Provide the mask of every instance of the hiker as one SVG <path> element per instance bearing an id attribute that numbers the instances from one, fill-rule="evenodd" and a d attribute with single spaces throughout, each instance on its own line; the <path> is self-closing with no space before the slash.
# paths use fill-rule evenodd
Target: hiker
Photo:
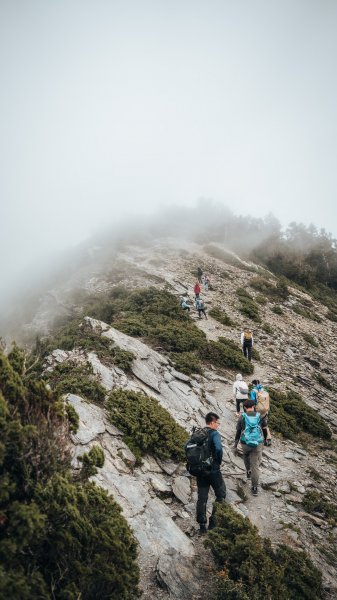
<path id="1" fill-rule="evenodd" d="M 181 298 L 181 300 L 180 305 L 183 310 L 188 310 L 186 311 L 190 312 L 190 307 L 188 303 L 188 298 L 189 297 L 185 296 Z"/>
<path id="2" fill-rule="evenodd" d="M 210 280 L 208 276 L 208 274 L 207 276 L 205 273 L 203 282 L 204 286 L 204 290 L 207 291 L 209 290 L 209 284 Z"/>
<path id="3" fill-rule="evenodd" d="M 250 398 L 254 403 L 256 412 L 259 412 L 264 421 L 263 433 L 264 437 L 264 446 L 271 446 L 271 435 L 270 430 L 268 426 L 268 419 L 270 407 L 270 397 L 268 392 L 263 386 L 260 382 L 261 381 L 256 379 L 251 382 L 253 386 L 250 393 Z"/>
<path id="4" fill-rule="evenodd" d="M 245 329 L 241 334 L 241 343 L 244 357 L 251 361 L 253 344 L 253 334 L 251 330 L 249 329 Z"/>
<path id="5" fill-rule="evenodd" d="M 242 375 L 240 373 L 236 375 L 236 379 L 233 385 L 233 392 L 234 402 L 236 402 L 236 412 L 237 416 L 240 416 L 240 404 L 244 402 L 244 401 L 248 399 L 248 385 L 243 379 Z"/>
<path id="6" fill-rule="evenodd" d="M 197 480 L 198 497 L 196 509 L 196 519 L 200 527 L 199 532 L 201 535 L 207 532 L 207 517 L 206 510 L 210 485 L 213 489 L 216 497 L 216 502 L 222 502 L 226 496 L 226 487 L 220 469 L 223 453 L 221 437 L 217 430 L 219 426 L 219 417 L 216 413 L 210 412 L 205 416 L 206 427 L 200 430 L 195 431 L 185 446 L 185 450 L 187 459 L 187 467 L 190 473 L 196 476 Z M 209 522 L 208 530 L 214 528 L 214 506 Z M 200 454 L 201 443 L 203 443 L 203 461 L 201 461 Z M 195 459 L 193 465 L 193 452 Z"/>
<path id="7" fill-rule="evenodd" d="M 201 268 L 199 267 L 198 266 L 197 272 L 198 282 L 200 283 L 202 282 L 202 278 L 203 272 Z"/>
<path id="8" fill-rule="evenodd" d="M 207 320 L 206 310 L 205 309 L 204 301 L 198 297 L 197 299 L 196 297 L 196 301 L 195 305 L 199 315 L 199 319 L 202 319 L 201 314 L 202 312 Z"/>
<path id="9" fill-rule="evenodd" d="M 194 292 L 196 300 L 199 297 L 201 289 L 198 281 L 197 281 L 194 287 Z"/>
<path id="10" fill-rule="evenodd" d="M 243 453 L 243 457 L 247 475 L 247 480 L 251 480 L 251 489 L 254 496 L 258 495 L 259 471 L 260 464 L 262 459 L 263 443 L 264 438 L 262 428 L 265 427 L 265 418 L 261 417 L 260 413 L 256 412 L 255 405 L 253 400 L 248 399 L 243 404 L 244 413 L 240 417 L 238 421 L 234 445 L 232 446 L 235 450 L 240 440 Z"/>

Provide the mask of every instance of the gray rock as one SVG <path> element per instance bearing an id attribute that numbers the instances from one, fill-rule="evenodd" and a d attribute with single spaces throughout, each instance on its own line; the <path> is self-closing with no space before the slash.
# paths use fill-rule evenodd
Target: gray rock
<path id="1" fill-rule="evenodd" d="M 182 373 L 177 371 L 174 368 L 173 370 L 172 368 L 171 373 L 175 378 L 184 382 L 188 382 L 190 381 L 190 377 L 185 374 Z"/>
<path id="2" fill-rule="evenodd" d="M 265 489 L 271 488 L 277 486 L 277 485 L 282 479 L 281 477 L 276 475 L 272 475 L 272 476 L 263 477 L 261 480 L 261 487 Z"/>
<path id="3" fill-rule="evenodd" d="M 179 464 L 172 462 L 174 461 L 168 460 L 162 460 L 158 458 L 157 457 L 156 461 L 163 471 L 169 475 L 171 475 L 176 472 L 179 466 Z"/>
<path id="4" fill-rule="evenodd" d="M 169 553 L 163 553 L 159 558 L 156 569 L 157 578 L 161 586 L 168 590 L 171 597 L 181 600 L 183 598 L 187 600 L 193 600 L 198 593 L 200 588 L 200 582 L 196 575 L 190 558 L 182 555 L 177 552 L 173 551 Z"/>
<path id="5" fill-rule="evenodd" d="M 159 475 L 153 475 L 150 477 L 150 481 L 154 491 L 160 494 L 166 494 L 166 495 L 171 493 L 171 487 L 167 482 L 163 476 L 158 474 Z"/>
<path id="6" fill-rule="evenodd" d="M 72 434 L 71 438 L 75 444 L 86 444 L 95 439 L 100 434 L 104 433 L 106 429 L 105 418 L 102 409 L 92 404 L 87 403 L 79 396 L 72 394 L 68 394 L 65 398 L 66 402 L 72 405 L 76 411 L 79 417 L 79 427 L 76 434 Z"/>
<path id="7" fill-rule="evenodd" d="M 172 490 L 175 496 L 184 504 L 188 504 L 190 497 L 191 492 L 190 479 L 183 476 L 179 476 L 174 478 L 172 486 Z"/>
<path id="8" fill-rule="evenodd" d="M 132 467 L 134 466 L 136 462 L 136 458 L 129 448 L 127 447 L 123 447 L 118 450 L 118 453 L 120 457 L 127 465 Z"/>

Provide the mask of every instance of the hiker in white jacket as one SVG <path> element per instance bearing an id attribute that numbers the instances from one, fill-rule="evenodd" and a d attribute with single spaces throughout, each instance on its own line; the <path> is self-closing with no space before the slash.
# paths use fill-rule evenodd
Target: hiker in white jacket
<path id="1" fill-rule="evenodd" d="M 244 402 L 244 401 L 248 399 L 248 385 L 243 379 L 242 375 L 240 373 L 236 375 L 236 380 L 233 385 L 233 394 L 234 400 L 236 403 L 237 416 L 241 415 L 240 414 L 240 404 Z"/>

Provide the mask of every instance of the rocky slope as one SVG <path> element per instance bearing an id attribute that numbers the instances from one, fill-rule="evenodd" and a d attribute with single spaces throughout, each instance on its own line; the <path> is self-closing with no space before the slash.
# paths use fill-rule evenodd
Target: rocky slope
<path id="1" fill-rule="evenodd" d="M 260 293 L 248 285 L 258 275 L 274 280 L 268 273 L 235 257 L 227 261 L 209 255 L 197 244 L 166 240 L 145 248 L 130 246 L 113 258 L 110 266 L 96 264 L 94 269 L 59 286 L 43 297 L 34 319 L 25 326 L 26 333 L 49 329 L 51 320 L 50 298 L 53 299 L 53 314 L 71 313 L 79 309 L 70 293 L 74 286 L 96 292 L 120 285 L 132 288 L 153 285 L 162 289 L 166 287 L 177 295 L 187 292 L 192 299 L 196 267 L 200 265 L 211 277 L 211 290 L 203 293 L 207 308 L 219 308 L 226 311 L 235 325 L 225 327 L 211 317 L 201 321 L 193 314 L 197 324 L 209 339 L 216 340 L 223 335 L 238 343 L 243 324 L 252 326 L 260 361 L 255 363 L 254 377 L 280 390 L 293 389 L 301 394 L 305 402 L 325 418 L 335 433 L 337 418 L 334 410 L 336 382 L 336 326 L 325 318 L 326 308 L 299 289 L 290 288 L 291 295 L 282 303 L 282 314 L 274 313 L 275 304 L 267 296 L 259 307 L 262 323 L 255 323 L 241 313 L 236 289 L 245 287 L 255 299 Z M 115 366 L 105 366 L 94 352 L 55 350 L 47 359 L 46 368 L 51 369 L 58 363 L 71 360 L 80 362 L 89 361 L 97 378 L 107 391 L 117 388 L 140 390 L 153 397 L 188 431 L 195 425 L 202 425 L 205 413 L 212 409 L 220 415 L 224 452 L 223 474 L 228 488 L 227 500 L 257 525 L 262 535 L 270 537 L 274 544 L 282 542 L 308 551 L 323 573 L 327 594 L 333 597 L 337 576 L 334 558 L 337 546 L 337 529 L 321 514 L 309 513 L 302 507 L 302 499 L 306 491 L 318 490 L 330 500 L 336 498 L 336 470 L 337 456 L 332 447 L 303 447 L 299 443 L 274 436 L 272 447 L 264 450 L 261 483 L 263 488 L 258 498 L 251 498 L 242 459 L 231 451 L 236 422 L 235 408 L 232 396 L 232 385 L 235 373 L 229 370 L 205 369 L 204 374 L 190 377 L 176 371 L 158 347 L 155 351 L 138 339 L 129 337 L 105 323 L 86 316 L 84 330 L 93 330 L 115 342 L 121 349 L 131 351 L 135 356 L 129 374 Z M 103 409 L 69 393 L 67 401 L 73 405 L 80 417 L 80 427 L 73 439 L 73 468 L 79 469 L 78 457 L 95 444 L 99 444 L 105 453 L 105 463 L 95 478 L 98 484 L 107 489 L 120 504 L 139 541 L 139 560 L 142 576 L 141 583 L 145 598 L 208 598 L 207 579 L 200 573 L 212 572 L 212 559 L 201 547 L 202 542 L 196 535 L 195 511 L 196 493 L 195 484 L 182 465 L 147 456 L 138 467 L 135 457 L 123 440 L 123 434 L 110 424 Z M 319 321 L 294 312 L 296 306 L 307 307 L 309 314 L 319 316 Z M 332 389 L 323 386 L 316 377 L 319 372 Z M 308 336 L 313 337 L 317 346 L 307 342 Z"/>

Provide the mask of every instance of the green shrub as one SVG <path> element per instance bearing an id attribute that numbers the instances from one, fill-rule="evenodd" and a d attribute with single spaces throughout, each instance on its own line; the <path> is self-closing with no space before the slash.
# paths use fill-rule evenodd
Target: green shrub
<path id="1" fill-rule="evenodd" d="M 175 369 L 187 375 L 191 375 L 195 373 L 198 374 L 203 374 L 202 366 L 198 358 L 195 353 L 191 352 L 183 352 L 179 353 L 171 353 L 170 358 L 173 362 Z"/>
<path id="2" fill-rule="evenodd" d="M 94 476 L 97 472 L 97 468 L 102 468 L 104 464 L 104 453 L 101 447 L 97 445 L 93 445 L 89 452 L 85 453 L 79 457 L 79 461 L 82 462 L 82 466 L 80 474 L 80 478 L 85 481 L 90 477 Z"/>
<path id="3" fill-rule="evenodd" d="M 243 373 L 252 373 L 254 369 L 252 364 L 246 359 L 238 349 L 234 352 L 232 343 L 227 343 L 226 338 L 219 338 L 219 342 L 209 341 L 198 351 L 201 358 L 217 367 L 235 369 Z"/>
<path id="4" fill-rule="evenodd" d="M 119 389 L 110 393 L 107 404 L 111 422 L 125 434 L 124 440 L 138 459 L 144 454 L 148 453 L 162 459 L 171 459 L 180 461 L 184 459 L 184 444 L 187 440 L 188 436 L 185 431 L 156 400 L 141 393 Z"/>
<path id="5" fill-rule="evenodd" d="M 259 314 L 258 307 L 251 295 L 243 288 L 238 288 L 236 291 L 238 297 L 241 304 L 239 308 L 240 312 L 251 319 L 257 322 L 262 322 Z"/>
<path id="6" fill-rule="evenodd" d="M 0 520 L 0 597 L 16 600 L 46 599 L 55 598 L 71 600 L 78 598 L 85 600 L 116 598 L 123 600 L 132 600 L 139 595 L 138 587 L 137 545 L 132 533 L 115 502 L 101 489 L 90 483 L 72 482 L 68 472 L 69 461 L 64 425 L 66 417 L 57 396 L 47 389 L 44 382 L 32 378 L 24 380 L 18 372 L 22 370 L 17 360 L 12 361 L 18 371 L 14 370 L 6 357 L 0 353 L 0 433 L 1 441 L 0 464 Z"/>
<path id="7" fill-rule="evenodd" d="M 258 294 L 255 298 L 255 300 L 258 304 L 262 305 L 266 305 L 267 303 L 267 299 L 262 294 Z"/>
<path id="8" fill-rule="evenodd" d="M 152 330 L 153 342 L 160 343 L 161 347 L 170 352 L 188 352 L 199 349 L 205 342 L 206 337 L 203 331 L 199 330 L 193 323 L 186 322 L 183 327 L 179 322 L 171 322 L 164 325 L 158 325 Z"/>
<path id="9" fill-rule="evenodd" d="M 307 333 L 303 333 L 302 336 L 305 341 L 312 346 L 317 347 L 319 347 L 319 344 L 312 335 Z"/>
<path id="10" fill-rule="evenodd" d="M 319 323 L 323 320 L 314 312 L 302 306 L 296 305 L 295 304 L 292 308 L 294 312 L 306 318 Z"/>
<path id="11" fill-rule="evenodd" d="M 209 312 L 208 314 L 216 320 L 222 324 L 226 326 L 232 326 L 235 324 L 234 323 L 226 313 L 225 311 L 218 308 L 212 308 Z"/>
<path id="12" fill-rule="evenodd" d="M 331 391 L 333 391 L 333 387 L 327 379 L 320 373 L 315 373 L 315 378 L 320 385 Z"/>
<path id="13" fill-rule="evenodd" d="M 76 434 L 78 430 L 79 424 L 79 418 L 78 414 L 72 404 L 67 403 L 65 407 L 65 409 L 68 419 L 69 425 L 69 429 L 72 433 Z"/>
<path id="14" fill-rule="evenodd" d="M 283 313 L 283 312 L 282 308 L 278 305 L 274 305 L 271 310 L 276 314 L 278 315 L 282 315 Z"/>
<path id="15" fill-rule="evenodd" d="M 337 312 L 335 311 L 328 311 L 326 314 L 326 318 L 333 322 L 337 322 Z"/>
<path id="16" fill-rule="evenodd" d="M 69 362 L 65 362 L 57 365 L 52 372 L 48 371 L 45 373 L 45 377 L 52 388 L 57 395 L 63 395 L 69 393 L 77 394 L 97 403 L 102 403 L 104 400 L 106 392 L 102 385 L 97 382 L 93 377 L 91 365 L 87 363 L 84 365 L 78 365 Z"/>
<path id="17" fill-rule="evenodd" d="M 226 271 L 222 271 L 219 273 L 219 277 L 222 279 L 231 279 L 231 278 L 230 274 Z"/>
<path id="18" fill-rule="evenodd" d="M 296 440 L 298 434 L 302 431 L 319 438 L 324 439 L 331 439 L 331 432 L 326 422 L 315 410 L 308 406 L 296 392 L 290 391 L 286 394 L 269 387 L 271 402 L 271 406 L 269 420 L 269 424 L 272 429 L 280 433 L 285 437 L 294 440 Z"/>
<path id="19" fill-rule="evenodd" d="M 261 327 L 262 327 L 263 331 L 264 331 L 268 334 L 272 334 L 274 331 L 274 330 L 269 323 L 263 323 Z"/>
<path id="20" fill-rule="evenodd" d="M 259 362 L 261 361 L 261 359 L 260 355 L 258 351 L 254 346 L 252 349 L 252 359 Z"/>
<path id="21" fill-rule="evenodd" d="M 309 513 L 319 513 L 330 522 L 331 525 L 336 526 L 337 524 L 337 505 L 331 502 L 331 500 L 320 492 L 316 491 L 307 491 L 302 498 L 302 504 L 305 510 Z"/>
<path id="22" fill-rule="evenodd" d="M 279 600 L 318 600 L 322 594 L 322 575 L 305 553 L 282 545 L 275 549 L 271 545 L 270 540 L 261 538 L 256 527 L 247 519 L 237 513 L 229 504 L 218 503 L 215 509 L 215 528 L 210 532 L 206 543 L 210 548 L 221 569 L 217 594 L 217 600 L 261 600 L 277 598 Z"/>

